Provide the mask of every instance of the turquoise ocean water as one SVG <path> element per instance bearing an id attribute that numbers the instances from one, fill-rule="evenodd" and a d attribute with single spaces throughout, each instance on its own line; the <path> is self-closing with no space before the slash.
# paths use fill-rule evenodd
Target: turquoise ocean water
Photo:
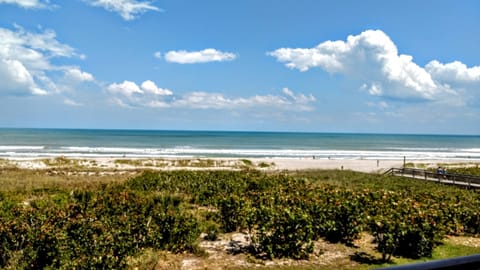
<path id="1" fill-rule="evenodd" d="M 118 130 L 81 130 L 59 129 L 0 129 L 0 158 L 25 158 L 65 156 L 70 157 L 238 157 L 246 158 L 265 157 L 290 158 L 310 158 L 314 156 L 320 159 L 400 159 L 404 157 L 410 159 L 459 159 L 480 160 L 480 136 L 444 135 L 405 135 L 381 134 L 314 133 L 260 132 L 185 131 Z"/>

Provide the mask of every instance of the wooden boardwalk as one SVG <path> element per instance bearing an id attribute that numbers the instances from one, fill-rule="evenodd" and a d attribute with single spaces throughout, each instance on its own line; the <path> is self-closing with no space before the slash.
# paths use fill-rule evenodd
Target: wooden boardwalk
<path id="1" fill-rule="evenodd" d="M 452 185 L 454 185 L 472 188 L 480 188 L 480 176 L 459 174 L 445 173 L 439 173 L 420 169 L 408 168 L 392 168 L 383 173 L 386 174 L 400 176 L 434 182 Z"/>

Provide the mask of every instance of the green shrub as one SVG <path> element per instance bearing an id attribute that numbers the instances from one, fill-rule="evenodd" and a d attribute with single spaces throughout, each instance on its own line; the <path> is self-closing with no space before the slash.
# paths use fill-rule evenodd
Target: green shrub
<path id="1" fill-rule="evenodd" d="M 251 237 L 252 254 L 269 258 L 288 257 L 298 259 L 307 258 L 312 249 L 312 242 L 321 237 L 333 242 L 339 242 L 351 245 L 361 232 L 368 232 L 374 236 L 378 249 L 386 260 L 395 255 L 412 258 L 428 257 L 446 234 L 478 234 L 480 230 L 480 196 L 478 192 L 413 180 L 344 171 L 305 172 L 288 175 L 284 173 L 268 174 L 250 170 L 241 172 L 231 171 L 192 171 L 146 172 L 121 184 L 102 185 L 97 188 L 78 188 L 73 191 L 57 187 L 32 190 L 0 191 L 0 267 L 33 268 L 110 268 L 121 269 L 127 267 L 127 258 L 134 256 L 143 250 L 167 250 L 173 252 L 197 252 L 200 233 L 205 231 L 208 239 L 215 239 L 219 232 L 247 231 Z M 198 210 L 204 205 L 209 211 Z"/>
<path id="2" fill-rule="evenodd" d="M 221 217 L 222 227 L 224 232 L 232 232 L 236 231 L 241 228 L 246 226 L 246 206 L 247 202 L 246 202 L 245 198 L 235 195 L 230 196 L 220 200 L 219 204 L 219 208 Z"/>
<path id="3" fill-rule="evenodd" d="M 275 258 L 280 258 L 285 257 L 297 259 L 307 259 L 309 253 L 313 252 L 313 239 L 314 235 L 311 217 L 301 209 L 294 207 L 289 207 L 281 206 L 276 208 L 264 209 L 259 209 L 259 215 L 266 215 L 269 217 L 261 220 L 256 229 L 257 233 L 255 234 L 253 239 L 256 255 L 265 256 L 270 259 Z"/>

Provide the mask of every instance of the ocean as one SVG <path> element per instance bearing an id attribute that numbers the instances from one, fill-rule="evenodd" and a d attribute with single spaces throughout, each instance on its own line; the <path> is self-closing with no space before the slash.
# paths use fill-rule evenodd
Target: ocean
<path id="1" fill-rule="evenodd" d="M 399 160 L 406 159 L 431 160 L 451 159 L 480 161 L 480 136 L 456 135 L 415 135 L 381 134 L 325 133 L 260 132 L 200 131 L 119 130 L 55 129 L 0 129 L 0 158 L 24 158 L 71 157 L 109 157 L 154 158 L 191 157 L 258 158 L 264 157 L 275 158 L 303 158 L 334 159 L 380 159 Z"/>

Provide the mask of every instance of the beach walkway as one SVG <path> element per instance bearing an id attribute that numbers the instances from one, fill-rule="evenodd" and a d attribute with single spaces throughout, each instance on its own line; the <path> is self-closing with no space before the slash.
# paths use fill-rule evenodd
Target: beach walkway
<path id="1" fill-rule="evenodd" d="M 454 185 L 472 188 L 480 188 L 480 176 L 460 174 L 444 173 L 441 174 L 434 172 L 426 170 L 410 168 L 391 168 L 383 174 L 387 174 L 405 177 L 434 182 L 445 184 Z"/>

